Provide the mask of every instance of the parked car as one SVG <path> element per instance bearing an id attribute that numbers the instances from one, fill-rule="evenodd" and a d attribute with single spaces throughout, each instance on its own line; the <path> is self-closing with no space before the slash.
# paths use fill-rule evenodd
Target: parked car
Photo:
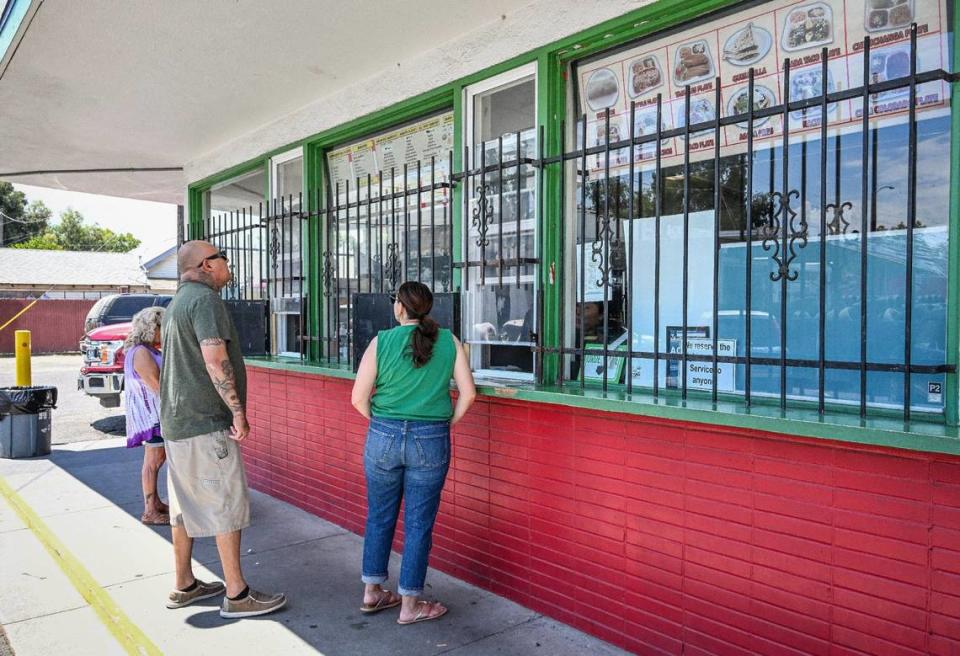
<path id="1" fill-rule="evenodd" d="M 130 322 L 134 314 L 147 307 L 158 306 L 166 307 L 173 298 L 169 295 L 143 294 L 114 294 L 100 299 L 89 311 L 84 324 L 85 333 L 80 342 L 80 347 L 83 363 L 78 380 L 78 389 L 98 399 L 103 407 L 119 407 L 124 386 L 123 375 L 124 363 L 123 344 L 130 330 Z"/>
<path id="2" fill-rule="evenodd" d="M 125 323 L 108 325 L 93 329 L 84 336 L 80 343 L 80 349 L 83 359 L 83 363 L 78 380 L 78 389 L 98 399 L 103 407 L 111 408 L 119 407 L 124 386 L 124 357 L 123 344 L 131 328 L 131 323 Z"/>
<path id="3" fill-rule="evenodd" d="M 88 333 L 96 328 L 107 325 L 130 322 L 134 314 L 147 307 L 156 306 L 166 307 L 173 298 L 169 295 L 145 294 L 113 294 L 102 298 L 91 308 L 86 317 L 84 324 L 84 332 Z"/>

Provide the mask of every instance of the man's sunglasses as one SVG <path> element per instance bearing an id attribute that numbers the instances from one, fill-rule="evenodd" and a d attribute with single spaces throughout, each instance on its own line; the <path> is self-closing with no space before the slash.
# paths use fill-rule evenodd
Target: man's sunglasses
<path id="1" fill-rule="evenodd" d="M 228 257 L 225 250 L 220 250 L 219 252 L 215 253 L 204 258 L 197 266 L 197 268 L 201 268 L 203 266 L 204 262 L 211 261 L 218 259 L 223 259 L 224 261 L 228 261 Z"/>

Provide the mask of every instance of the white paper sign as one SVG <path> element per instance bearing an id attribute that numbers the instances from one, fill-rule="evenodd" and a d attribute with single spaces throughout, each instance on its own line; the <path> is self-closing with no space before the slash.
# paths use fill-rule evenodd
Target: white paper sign
<path id="1" fill-rule="evenodd" d="M 688 389 L 713 390 L 713 362 L 688 360 L 686 375 Z M 735 381 L 736 365 L 731 363 L 717 362 L 717 391 L 735 391 Z M 711 357 L 713 353 L 713 339 L 707 338 L 692 337 L 687 339 L 687 356 Z M 732 357 L 736 355 L 736 339 L 717 339 L 718 357 Z"/>

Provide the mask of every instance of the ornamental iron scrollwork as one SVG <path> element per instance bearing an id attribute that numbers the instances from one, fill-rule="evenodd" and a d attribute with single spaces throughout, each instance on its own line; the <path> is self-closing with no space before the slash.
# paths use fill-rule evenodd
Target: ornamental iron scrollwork
<path id="1" fill-rule="evenodd" d="M 218 249 L 227 253 L 228 253 L 227 264 L 228 269 L 231 275 L 226 288 L 232 292 L 232 296 L 235 300 L 238 296 L 239 282 L 237 278 L 235 257 L 229 254 L 229 247 L 221 244 Z"/>
<path id="2" fill-rule="evenodd" d="M 440 270 L 439 280 L 441 285 L 441 290 L 444 294 L 449 291 L 452 285 L 452 267 L 450 266 L 450 260 L 448 256 L 443 256 L 438 258 L 438 262 Z"/>
<path id="3" fill-rule="evenodd" d="M 838 204 L 832 203 L 825 206 L 825 214 L 830 212 L 833 217 L 831 221 L 826 223 L 829 235 L 837 235 L 846 234 L 849 223 L 845 218 L 845 213 L 852 210 L 853 204 L 849 201 Z"/>
<path id="4" fill-rule="evenodd" d="M 236 273 L 236 269 L 234 264 L 230 262 L 229 267 L 231 277 L 229 286 L 233 290 L 235 298 L 238 293 L 239 283 Z"/>
<path id="5" fill-rule="evenodd" d="M 476 229 L 478 235 L 475 242 L 478 248 L 485 248 L 491 244 L 488 238 L 488 230 L 490 225 L 494 223 L 494 214 L 493 201 L 489 196 L 492 190 L 491 185 L 487 184 L 476 186 L 477 201 L 475 206 L 472 211 L 471 225 Z"/>
<path id="6" fill-rule="evenodd" d="M 386 280 L 389 282 L 388 288 L 391 292 L 396 290 L 399 286 L 401 271 L 401 265 L 399 251 L 399 245 L 394 242 L 387 244 L 387 253 L 385 271 Z"/>
<path id="7" fill-rule="evenodd" d="M 604 287 L 610 284 L 611 280 L 610 274 L 612 269 L 611 262 L 614 258 L 619 244 L 619 238 L 615 238 L 611 220 L 607 215 L 600 220 L 597 238 L 591 244 L 591 262 L 596 263 L 599 276 L 595 283 L 597 287 Z M 607 244 L 607 253 L 604 252 L 604 244 Z"/>
<path id="8" fill-rule="evenodd" d="M 328 298 L 332 295 L 332 288 L 335 271 L 332 253 L 328 250 L 323 253 L 322 277 L 324 293 Z"/>
<path id="9" fill-rule="evenodd" d="M 801 217 L 799 227 L 795 224 L 798 214 L 791 206 L 791 201 L 799 198 L 799 191 L 792 190 L 784 194 L 775 191 L 770 194 L 770 206 L 769 219 L 761 229 L 762 247 L 766 251 L 774 250 L 770 258 L 777 264 L 777 270 L 769 273 L 771 281 L 775 282 L 783 280 L 794 281 L 798 279 L 798 272 L 789 268 L 797 256 L 797 249 L 807 246 L 808 224 Z"/>
<path id="10" fill-rule="evenodd" d="M 281 241 L 281 236 L 279 223 L 280 219 L 278 217 L 274 217 L 271 232 L 271 244 L 270 248 L 271 264 L 273 271 L 273 276 L 276 280 L 279 265 L 280 263 Z"/>

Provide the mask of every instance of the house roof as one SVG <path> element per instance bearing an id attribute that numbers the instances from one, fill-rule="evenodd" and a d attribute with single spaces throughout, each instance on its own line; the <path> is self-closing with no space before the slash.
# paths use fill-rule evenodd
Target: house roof
<path id="1" fill-rule="evenodd" d="M 167 249 L 142 262 L 142 267 L 147 270 L 152 268 L 163 261 L 165 259 L 175 254 L 177 250 L 177 246 L 175 245 Z"/>
<path id="2" fill-rule="evenodd" d="M 0 250 L 0 289 L 18 286 L 61 288 L 66 287 L 99 287 L 144 286 L 148 283 L 140 266 L 138 256 L 132 253 L 115 253 L 36 250 L 4 248 Z"/>

